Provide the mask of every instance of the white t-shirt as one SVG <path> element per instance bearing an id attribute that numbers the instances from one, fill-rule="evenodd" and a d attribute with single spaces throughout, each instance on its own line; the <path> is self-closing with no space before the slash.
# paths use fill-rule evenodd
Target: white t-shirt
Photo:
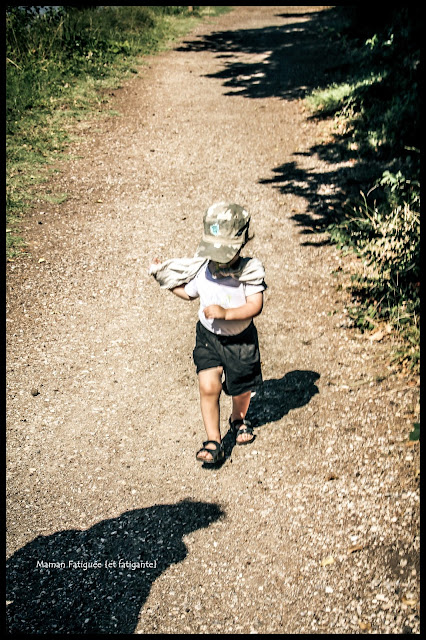
<path id="1" fill-rule="evenodd" d="M 192 298 L 200 298 L 199 318 L 204 327 L 213 333 L 223 335 L 237 335 L 246 329 L 251 324 L 251 319 L 239 320 L 207 319 L 203 311 L 205 307 L 214 304 L 219 305 L 224 308 L 236 308 L 246 304 L 246 297 L 262 291 L 266 288 L 264 284 L 254 285 L 243 283 L 232 277 L 214 278 L 211 274 L 207 263 L 190 282 L 185 285 L 185 291 Z"/>

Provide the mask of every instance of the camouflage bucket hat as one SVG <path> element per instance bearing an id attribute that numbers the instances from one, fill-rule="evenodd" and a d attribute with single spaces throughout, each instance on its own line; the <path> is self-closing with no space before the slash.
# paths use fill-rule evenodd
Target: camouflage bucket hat
<path id="1" fill-rule="evenodd" d="M 205 212 L 203 221 L 204 227 L 203 237 L 199 245 L 195 255 L 198 257 L 206 257 L 216 262 L 224 264 L 230 262 L 244 245 L 253 236 L 249 236 L 250 214 L 241 206 L 237 204 L 231 204 L 220 202 L 212 205 Z"/>

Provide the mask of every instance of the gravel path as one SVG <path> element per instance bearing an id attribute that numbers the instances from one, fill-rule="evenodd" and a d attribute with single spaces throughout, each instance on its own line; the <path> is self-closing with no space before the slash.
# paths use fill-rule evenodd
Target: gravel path
<path id="1" fill-rule="evenodd" d="M 25 221 L 32 258 L 7 265 L 7 528 L 8 618 L 11 631 L 38 633 L 337 633 L 419 633 L 419 447 L 407 442 L 418 407 L 418 381 L 392 374 L 388 365 L 392 338 L 374 341 L 349 328 L 344 311 L 346 292 L 335 288 L 347 263 L 322 235 L 308 233 L 342 191 L 335 177 L 347 167 L 325 161 L 316 147 L 330 134 L 326 125 L 309 120 L 301 99 L 307 89 L 327 80 L 327 68 L 337 62 L 322 27 L 331 19 L 322 7 L 242 7 L 202 25 L 172 50 L 150 59 L 139 75 L 115 93 L 113 106 L 121 116 L 78 124 L 79 139 L 72 147 L 73 158 L 47 187 L 69 197 L 62 205 L 48 205 L 35 198 L 33 212 Z M 160 290 L 147 271 L 152 259 L 191 255 L 198 244 L 203 211 L 214 201 L 227 198 L 248 206 L 257 230 L 249 252 L 264 261 L 268 286 L 263 314 L 257 319 L 265 383 L 250 409 L 258 437 L 250 447 L 234 447 L 228 437 L 226 462 L 218 469 L 204 469 L 194 459 L 204 437 L 192 354 L 197 307 Z M 224 396 L 221 401 L 224 436 L 231 402 Z"/>

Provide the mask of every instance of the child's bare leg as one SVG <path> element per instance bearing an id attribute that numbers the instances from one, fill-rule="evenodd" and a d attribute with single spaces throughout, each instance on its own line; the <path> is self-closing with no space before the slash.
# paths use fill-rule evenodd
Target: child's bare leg
<path id="1" fill-rule="evenodd" d="M 222 379 L 223 367 L 217 367 L 200 371 L 198 375 L 199 381 L 200 403 L 202 416 L 207 436 L 207 440 L 212 440 L 217 442 L 221 442 L 220 425 L 220 413 L 219 400 L 222 389 Z M 202 450 L 198 456 L 199 460 L 212 460 L 212 455 Z M 214 448 L 212 444 L 205 448 Z"/>
<path id="2" fill-rule="evenodd" d="M 238 420 L 243 420 L 247 413 L 249 407 L 251 396 L 251 390 L 238 396 L 232 396 L 232 408 L 231 421 Z M 246 433 L 238 435 L 237 442 L 244 442 L 252 440 L 254 437 L 252 434 Z"/>

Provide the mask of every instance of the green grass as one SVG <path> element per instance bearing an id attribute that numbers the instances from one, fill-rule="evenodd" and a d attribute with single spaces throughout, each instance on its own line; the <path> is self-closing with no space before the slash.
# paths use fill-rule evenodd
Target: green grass
<path id="1" fill-rule="evenodd" d="M 67 157 L 66 146 L 76 138 L 75 130 L 77 122 L 121 115 L 116 110 L 109 108 L 109 93 L 137 74 L 146 61 L 146 56 L 165 50 L 177 39 L 186 34 L 200 21 L 230 10 L 230 7 L 196 7 L 189 13 L 186 7 L 107 6 L 102 8 L 86 8 L 60 7 L 59 11 L 49 10 L 40 16 L 30 7 L 8 7 L 6 17 L 6 223 L 8 230 L 6 237 L 6 257 L 12 261 L 25 254 L 25 241 L 20 231 L 21 221 L 32 205 L 35 194 L 40 197 L 39 185 L 48 180 L 52 168 Z M 66 194 L 41 194 L 45 199 L 58 205 L 65 201 Z"/>
<path id="2" fill-rule="evenodd" d="M 326 116 L 334 115 L 339 116 L 343 115 L 347 117 L 350 111 L 351 107 L 355 104 L 357 91 L 362 87 L 369 86 L 380 79 L 374 76 L 370 78 L 366 78 L 349 83 L 347 82 L 337 83 L 335 82 L 325 88 L 314 90 L 307 98 L 307 103 L 313 112 Z"/>

